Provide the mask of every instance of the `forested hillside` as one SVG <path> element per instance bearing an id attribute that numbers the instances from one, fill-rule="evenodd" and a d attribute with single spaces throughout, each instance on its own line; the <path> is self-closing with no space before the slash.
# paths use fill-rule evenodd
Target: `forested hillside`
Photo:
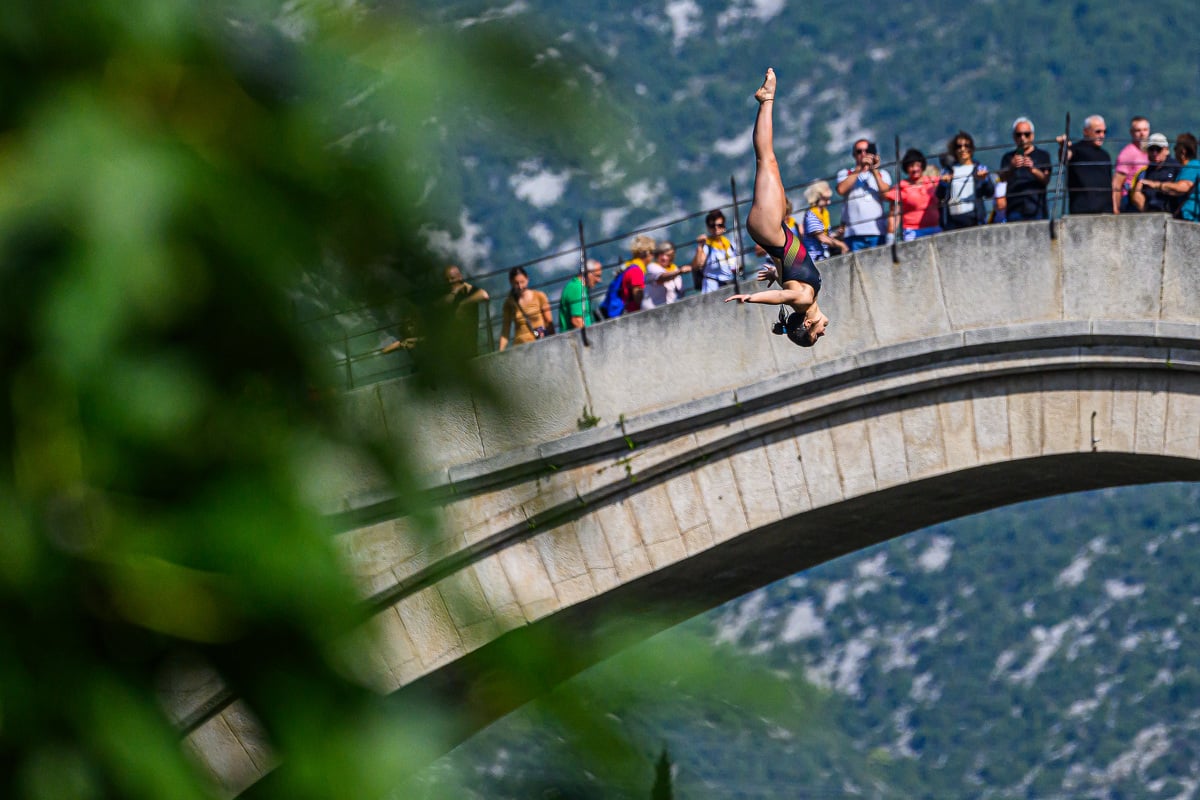
<path id="1" fill-rule="evenodd" d="M 569 685 L 598 726 L 628 733 L 644 750 L 645 792 L 628 797 L 648 797 L 654 759 L 665 744 L 675 760 L 678 798 L 1143 798 L 1195 798 L 1200 784 L 1200 577 L 1192 566 L 1200 560 L 1200 484 L 1115 489 L 1056 498 L 988 512 L 909 535 L 762 589 L 604 663 Z M 431 783 L 445 791 L 449 774 L 465 780 L 460 797 L 616 797 L 603 778 L 570 761 L 572 747 L 535 704 L 505 719 L 469 742 L 431 772 Z M 748 702 L 742 685 L 679 679 L 669 657 L 697 636 L 788 686 L 788 702 L 773 699 L 766 709 Z M 637 664 L 666 664 L 649 674 Z"/>

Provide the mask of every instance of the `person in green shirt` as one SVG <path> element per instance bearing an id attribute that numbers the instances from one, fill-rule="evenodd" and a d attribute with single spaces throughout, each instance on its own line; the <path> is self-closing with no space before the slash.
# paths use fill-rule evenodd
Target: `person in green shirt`
<path id="1" fill-rule="evenodd" d="M 583 280 L 578 274 L 565 285 L 560 298 L 560 308 L 558 318 L 558 330 L 563 332 L 578 328 L 589 326 L 593 323 L 591 303 L 588 290 L 595 286 L 602 278 L 602 265 L 598 260 L 590 259 L 586 263 L 587 269 Z"/>

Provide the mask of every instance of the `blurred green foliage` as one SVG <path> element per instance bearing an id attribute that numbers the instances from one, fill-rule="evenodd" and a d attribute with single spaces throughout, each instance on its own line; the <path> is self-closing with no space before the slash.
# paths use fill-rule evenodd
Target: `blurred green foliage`
<path id="1" fill-rule="evenodd" d="M 0 441 L 5 457 L 0 472 L 0 796 L 16 798 L 202 797 L 213 788 L 185 754 L 154 690 L 168 664 L 181 659 L 210 664 L 259 717 L 279 758 L 293 766 L 272 790 L 287 797 L 380 796 L 438 746 L 439 713 L 388 714 L 337 665 L 336 643 L 364 614 L 334 555 L 318 494 L 333 453 L 355 450 L 392 475 L 410 509 L 419 505 L 410 455 L 354 439 L 338 422 L 326 387 L 334 383 L 293 319 L 290 296 L 312 271 L 347 297 L 390 297 L 428 333 L 418 368 L 443 388 L 473 383 L 459 341 L 429 309 L 440 274 L 417 236 L 417 221 L 438 213 L 420 202 L 422 165 L 436 161 L 440 139 L 429 123 L 445 108 L 520 120 L 562 88 L 562 74 L 536 64 L 528 39 L 503 29 L 458 33 L 423 28 L 407 13 L 342 3 L 18 2 L 0 14 Z M 561 113 L 558 134 L 585 139 L 569 113 Z M 474 99 L 483 75 L 488 99 Z"/>
<path id="2" fill-rule="evenodd" d="M 417 701 L 389 705 L 360 685 L 342 649 L 367 613 L 339 564 L 321 507 L 331 468 L 352 458 L 391 475 L 401 509 L 427 521 L 411 452 L 360 438 L 338 419 L 327 355 L 297 325 L 296 304 L 383 303 L 423 334 L 424 345 L 412 354 L 421 386 L 486 392 L 469 366 L 468 343 L 437 306 L 442 266 L 427 251 L 419 229 L 454 214 L 454 134 L 466 120 L 576 159 L 604 132 L 574 99 L 582 82 L 563 61 L 542 59 L 530 26 L 428 24 L 408 9 L 335 0 L 285 3 L 243 2 L 13 0 L 0 17 L 0 448 L 0 797 L 34 799 L 207 797 L 221 791 L 187 754 L 158 694 L 173 664 L 201 664 L 213 670 L 263 727 L 280 768 L 254 788 L 255 797 L 382 797 L 448 747 L 472 709 Z M 587 749 L 618 777 L 646 767 L 617 736 L 584 737 Z M 491 666 L 526 682 L 557 656 L 553 642 Z M 577 704 L 561 704 L 560 719 L 582 730 L 591 725 Z M 448 190 L 429 193 L 432 172 Z"/>

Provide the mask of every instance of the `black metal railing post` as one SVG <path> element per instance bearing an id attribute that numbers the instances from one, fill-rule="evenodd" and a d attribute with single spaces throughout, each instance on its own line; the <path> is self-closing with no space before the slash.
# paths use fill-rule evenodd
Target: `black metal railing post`
<path id="1" fill-rule="evenodd" d="M 892 188 L 896 199 L 893 205 L 893 237 L 891 245 L 892 265 L 900 265 L 900 260 L 898 254 L 898 242 L 902 237 L 902 207 L 900 189 L 900 139 L 897 133 L 894 141 L 895 153 L 894 178 Z"/>
<path id="2" fill-rule="evenodd" d="M 739 274 L 745 272 L 745 252 L 740 221 L 740 211 L 735 179 L 732 174 L 730 177 L 731 193 L 733 202 L 733 216 L 735 223 L 735 227 L 739 259 L 739 263 L 733 271 L 733 278 L 736 294 L 740 294 L 740 289 Z"/>
<path id="3" fill-rule="evenodd" d="M 587 279 L 586 247 L 583 223 L 581 217 L 578 221 L 579 253 L 579 279 L 581 283 L 582 298 L 585 302 L 581 309 L 585 313 L 584 322 L 581 332 L 582 342 L 585 347 L 590 347 L 587 329 L 591 321 L 591 301 Z M 565 315 L 569 321 L 571 317 L 569 306 Z M 560 296 L 560 306 L 563 301 Z"/>
<path id="4" fill-rule="evenodd" d="M 1069 110 L 1066 115 L 1063 140 L 1060 145 L 1058 164 L 1059 171 L 1056 178 L 1055 199 L 1059 201 L 1060 207 L 1060 218 L 1067 214 L 1067 193 L 1062 191 L 1063 174 L 1066 170 L 1067 158 L 1067 153 L 1069 146 L 1070 118 Z M 1048 216 L 1050 220 L 1050 235 L 1052 240 L 1057 238 L 1054 215 L 1048 206 Z"/>

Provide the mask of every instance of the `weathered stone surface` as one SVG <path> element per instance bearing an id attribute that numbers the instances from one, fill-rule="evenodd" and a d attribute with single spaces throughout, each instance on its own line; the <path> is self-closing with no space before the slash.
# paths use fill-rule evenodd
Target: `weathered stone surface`
<path id="1" fill-rule="evenodd" d="M 395 690 L 490 645 L 498 636 L 554 619 L 586 620 L 620 602 L 710 605 L 800 569 L 934 522 L 1031 497 L 1135 481 L 1200 480 L 1200 226 L 1132 215 L 1067 219 L 1054 243 L 1044 223 L 1023 223 L 957 232 L 900 246 L 901 265 L 883 248 L 826 263 L 821 303 L 834 322 L 820 346 L 805 350 L 767 332 L 775 310 L 722 304 L 726 291 L 595 327 L 586 350 L 576 336 L 564 336 L 480 360 L 483 371 L 520 390 L 508 411 L 483 410 L 474 399 L 420 400 L 420 431 L 410 430 L 408 387 L 399 381 L 353 392 L 345 401 L 353 425 L 426 453 L 428 475 L 441 477 L 443 538 L 420 542 L 408 522 L 376 522 L 389 500 L 371 470 L 352 463 L 331 490 L 344 517 L 373 521 L 337 536 L 347 568 L 379 611 L 367 626 L 355 672 L 382 690 Z M 254 781 L 269 762 L 267 751 L 229 726 L 245 721 L 225 714 L 203 723 L 186 741 L 228 791 Z M 582 432 L 577 423 L 585 403 L 603 422 Z"/>

